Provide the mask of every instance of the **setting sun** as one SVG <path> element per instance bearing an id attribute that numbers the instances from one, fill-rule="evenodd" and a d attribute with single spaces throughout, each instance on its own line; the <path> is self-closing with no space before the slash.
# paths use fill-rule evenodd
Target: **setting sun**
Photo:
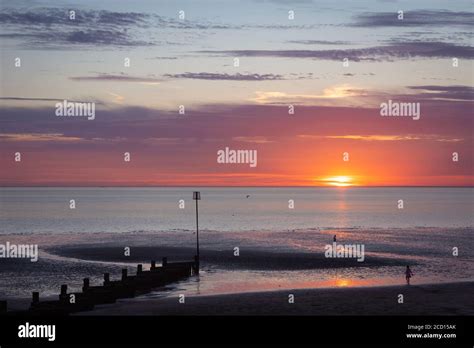
<path id="1" fill-rule="evenodd" d="M 328 185 L 342 187 L 352 186 L 354 185 L 353 180 L 350 176 L 336 176 L 332 177 L 328 177 L 323 179 L 324 182 Z"/>

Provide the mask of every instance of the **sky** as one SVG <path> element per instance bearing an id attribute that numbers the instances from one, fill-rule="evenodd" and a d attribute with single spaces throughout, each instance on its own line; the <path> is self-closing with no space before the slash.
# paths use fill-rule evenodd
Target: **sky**
<path id="1" fill-rule="evenodd" d="M 142 1 L 2 1 L 0 17 L 1 66 L 0 73 L 0 186 L 402 186 L 473 186 L 473 45 L 474 11 L 472 1 L 309 1 L 258 0 Z M 95 117 L 57 117 L 56 104 L 64 101 L 95 104 Z M 246 163 L 218 163 L 217 152 L 224 149 L 257 151 L 258 165 L 253 167 Z M 381 104 L 390 102 L 413 103 L 420 106 L 420 117 L 382 117 Z M 130 154 L 130 161 L 123 160 L 126 152 Z"/>

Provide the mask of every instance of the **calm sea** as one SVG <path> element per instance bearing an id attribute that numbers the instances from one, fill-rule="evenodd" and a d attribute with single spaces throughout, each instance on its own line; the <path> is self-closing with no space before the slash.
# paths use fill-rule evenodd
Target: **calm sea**
<path id="1" fill-rule="evenodd" d="M 200 188 L 202 198 L 199 204 L 201 229 L 220 231 L 270 230 L 275 231 L 316 228 L 375 228 L 428 227 L 474 227 L 474 188 Z M 99 232 L 164 231 L 191 230 L 195 228 L 195 207 L 192 198 L 193 188 L 1 188 L 0 193 L 0 233 L 62 232 Z M 71 199 L 75 200 L 76 209 L 70 209 Z M 180 209 L 179 200 L 184 200 L 185 209 Z M 289 200 L 294 200 L 294 209 L 289 209 Z M 403 209 L 398 209 L 398 200 L 403 200 Z"/>

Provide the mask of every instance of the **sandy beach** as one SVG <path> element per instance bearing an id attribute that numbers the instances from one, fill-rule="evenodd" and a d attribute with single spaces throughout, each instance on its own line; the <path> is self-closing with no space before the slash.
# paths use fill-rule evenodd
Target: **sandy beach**
<path id="1" fill-rule="evenodd" d="M 191 296 L 185 297 L 185 304 L 179 303 L 178 297 L 169 297 L 158 299 L 137 298 L 132 300 L 125 300 L 113 305 L 97 306 L 94 311 L 81 313 L 80 315 L 474 315 L 474 282 L 402 286 L 326 289 L 312 289 L 260 292 L 209 296 Z M 397 301 L 399 293 L 404 295 L 404 303 L 400 305 Z M 294 304 L 288 303 L 288 294 L 294 294 Z"/>
<path id="2" fill-rule="evenodd" d="M 474 303 L 468 294 L 473 293 L 472 260 L 469 253 L 455 258 L 444 255 L 441 249 L 444 244 L 446 231 L 432 228 L 426 229 L 355 230 L 339 231 L 337 235 L 346 240 L 360 240 L 363 233 L 367 239 L 388 238 L 412 242 L 408 245 L 395 243 L 390 252 L 378 252 L 378 244 L 367 244 L 368 252 L 363 262 L 344 258 L 326 258 L 323 252 L 324 241 L 332 237 L 333 231 L 260 232 L 224 233 L 205 231 L 201 251 L 201 275 L 168 285 L 141 297 L 118 301 L 112 306 L 97 306 L 93 312 L 85 312 L 80 315 L 250 315 L 254 314 L 263 315 L 438 315 L 473 314 Z M 112 280 L 120 280 L 122 268 L 127 268 L 130 275 L 135 275 L 138 264 L 143 264 L 143 270 L 149 269 L 151 259 L 160 263 L 163 256 L 171 262 L 192 260 L 195 250 L 189 243 L 175 243 L 188 232 L 172 233 L 140 233 L 119 233 L 16 234 L 7 236 L 8 241 L 18 243 L 38 243 L 40 252 L 38 261 L 5 259 L 1 264 L 0 283 L 0 298 L 8 301 L 8 310 L 23 310 L 29 307 L 32 291 L 39 291 L 41 300 L 56 299 L 61 285 L 67 284 L 70 292 L 81 291 L 84 278 L 89 278 L 92 286 L 103 284 L 103 273 L 108 272 Z M 449 233 L 469 242 L 470 229 L 450 229 Z M 408 263 L 415 274 L 410 287 L 405 286 L 404 271 Z M 427 250 L 422 249 L 424 244 L 412 245 L 416 235 L 422 241 L 437 241 L 435 245 L 428 244 Z M 232 245 L 241 245 L 239 257 L 234 256 Z M 131 255 L 124 255 L 124 246 L 131 246 Z M 179 304 L 179 294 L 185 294 L 185 304 Z M 404 304 L 397 303 L 399 293 L 404 295 Z M 274 241 L 272 245 L 260 243 L 263 238 Z M 295 296 L 294 304 L 288 303 L 289 293 Z"/>

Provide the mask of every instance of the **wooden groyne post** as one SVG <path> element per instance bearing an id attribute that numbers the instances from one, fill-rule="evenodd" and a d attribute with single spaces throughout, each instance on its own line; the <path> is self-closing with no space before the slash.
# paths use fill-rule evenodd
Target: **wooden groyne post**
<path id="1" fill-rule="evenodd" d="M 105 286 L 109 285 L 110 281 L 110 274 L 108 273 L 104 273 L 104 286 Z"/>
<path id="2" fill-rule="evenodd" d="M 84 278 L 83 280 L 83 284 L 82 291 L 85 292 L 89 289 L 90 283 L 90 282 L 89 278 Z"/>
<path id="3" fill-rule="evenodd" d="M 118 298 L 127 298 L 150 292 L 153 288 L 157 288 L 183 279 L 198 273 L 198 256 L 196 255 L 193 261 L 188 261 L 168 262 L 168 257 L 163 257 L 161 267 L 156 267 L 156 261 L 152 260 L 149 270 L 145 271 L 142 264 L 138 264 L 136 274 L 129 276 L 126 268 L 122 269 L 120 280 L 110 281 L 110 273 L 104 273 L 104 281 L 102 286 L 90 286 L 90 278 L 83 278 L 82 292 L 68 293 L 68 285 L 62 284 L 60 288 L 60 292 L 57 300 L 40 301 L 39 292 L 32 292 L 32 301 L 28 313 L 32 313 L 36 315 L 67 315 L 71 313 L 91 310 L 98 304 L 114 303 Z M 8 315 L 7 310 L 7 301 L 0 301 L 0 313 Z M 20 310 L 19 312 L 11 312 L 11 314 L 26 314 Z M 70 297 L 75 301 L 69 301 Z"/>
<path id="4" fill-rule="evenodd" d="M 127 269 L 122 269 L 122 273 L 121 280 L 124 281 L 127 279 L 127 275 L 128 271 Z"/>
<path id="5" fill-rule="evenodd" d="M 39 292 L 32 292 L 32 305 L 39 303 Z"/>
<path id="6" fill-rule="evenodd" d="M 61 284 L 59 299 L 61 301 L 67 301 L 67 286 L 68 285 L 64 284 L 62 286 Z"/>

